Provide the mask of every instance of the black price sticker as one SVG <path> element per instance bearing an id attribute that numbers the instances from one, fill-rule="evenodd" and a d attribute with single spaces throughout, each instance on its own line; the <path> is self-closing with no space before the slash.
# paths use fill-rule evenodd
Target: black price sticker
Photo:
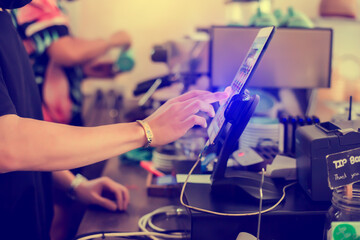
<path id="1" fill-rule="evenodd" d="M 338 153 L 332 154 L 326 156 L 328 172 L 328 177 L 329 187 L 332 189 L 354 183 L 355 182 L 360 181 L 360 148 L 354 149 Z"/>

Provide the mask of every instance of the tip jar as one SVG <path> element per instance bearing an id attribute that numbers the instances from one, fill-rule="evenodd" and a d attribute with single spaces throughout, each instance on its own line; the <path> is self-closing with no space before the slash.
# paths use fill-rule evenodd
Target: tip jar
<path id="1" fill-rule="evenodd" d="M 360 184 L 354 184 L 338 188 L 333 190 L 332 199 L 332 204 L 327 213 L 324 231 L 324 240 L 360 240 Z"/>

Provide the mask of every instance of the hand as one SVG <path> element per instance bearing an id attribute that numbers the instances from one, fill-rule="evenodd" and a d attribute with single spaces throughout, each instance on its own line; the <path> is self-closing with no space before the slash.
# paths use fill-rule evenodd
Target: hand
<path id="1" fill-rule="evenodd" d="M 120 184 L 107 177 L 101 177 L 96 179 L 83 182 L 75 189 L 75 193 L 78 199 L 82 202 L 86 204 L 91 204 L 98 205 L 112 211 L 118 210 L 126 210 L 130 199 L 130 196 L 127 188 Z M 114 200 L 107 198 L 103 196 L 104 192 L 114 196 Z"/>
<path id="2" fill-rule="evenodd" d="M 157 146 L 166 144 L 174 141 L 182 136 L 191 128 L 195 125 L 199 125 L 205 128 L 207 127 L 206 118 L 196 115 L 199 111 L 206 112 L 210 117 L 214 117 L 215 112 L 211 103 L 225 99 L 229 96 L 226 92 L 221 92 L 213 93 L 206 91 L 194 90 L 172 99 L 168 101 L 146 119 L 144 121 L 148 123 L 153 133 L 153 140 L 151 146 Z"/>
<path id="3" fill-rule="evenodd" d="M 228 94 L 228 96 L 231 96 L 232 94 L 232 90 L 231 86 L 229 86 L 225 88 L 224 92 Z M 227 97 L 226 99 L 220 100 L 219 103 L 220 105 L 224 105 L 226 103 Z"/>
<path id="4" fill-rule="evenodd" d="M 90 77 L 103 78 L 112 78 L 116 75 L 115 74 L 113 70 L 113 65 L 114 63 L 110 61 L 105 62 L 103 61 L 93 61 L 83 65 L 82 69 L 86 76 Z"/>
<path id="5" fill-rule="evenodd" d="M 131 45 L 131 38 L 129 34 L 127 32 L 123 31 L 118 31 L 111 36 L 109 40 L 110 44 L 110 47 L 120 47 L 124 49 L 122 50 L 127 50 Z"/>

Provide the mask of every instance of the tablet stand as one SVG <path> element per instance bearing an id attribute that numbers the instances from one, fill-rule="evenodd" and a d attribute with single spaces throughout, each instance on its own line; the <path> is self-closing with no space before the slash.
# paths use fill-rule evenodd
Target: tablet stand
<path id="1" fill-rule="evenodd" d="M 220 151 L 217 163 L 215 165 L 214 170 L 212 174 L 211 179 L 213 183 L 216 181 L 225 177 L 225 173 L 229 156 L 231 155 L 235 145 L 248 123 L 255 110 L 256 107 L 260 99 L 258 95 L 248 96 L 250 95 L 246 93 L 241 96 L 238 94 L 233 96 L 230 103 L 225 111 L 224 115 L 225 119 L 225 123 L 223 127 L 225 127 L 227 122 L 231 123 L 231 128 L 229 129 L 224 142 Z"/>
<path id="2" fill-rule="evenodd" d="M 225 175 L 228 160 L 234 149 L 240 137 L 254 112 L 256 107 L 259 102 L 259 96 L 257 95 L 250 96 L 246 94 L 233 96 L 230 103 L 224 113 L 225 121 L 224 128 L 227 122 L 231 123 L 231 127 L 227 130 L 225 139 L 220 151 L 217 163 L 215 165 L 211 178 L 212 182 L 211 187 L 211 193 L 221 198 L 246 198 L 251 201 L 263 199 L 266 202 L 278 201 L 280 199 L 281 195 L 277 188 L 270 178 L 265 178 L 265 185 L 267 188 L 264 194 L 260 194 L 261 175 L 255 172 L 241 171 L 230 171 Z"/>

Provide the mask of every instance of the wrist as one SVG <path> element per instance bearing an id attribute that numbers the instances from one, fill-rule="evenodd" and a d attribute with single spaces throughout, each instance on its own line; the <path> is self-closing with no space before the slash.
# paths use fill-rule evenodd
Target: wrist
<path id="1" fill-rule="evenodd" d="M 84 182 L 88 181 L 88 179 L 82 175 L 78 173 L 72 181 L 68 190 L 68 195 L 71 199 L 75 200 L 77 198 L 76 194 L 76 190 L 79 185 Z"/>
<path id="2" fill-rule="evenodd" d="M 146 141 L 144 145 L 142 146 L 146 147 L 150 147 L 153 141 L 153 133 L 148 123 L 144 121 L 140 120 L 137 120 L 136 123 L 138 123 L 142 128 L 145 134 L 145 137 Z"/>

